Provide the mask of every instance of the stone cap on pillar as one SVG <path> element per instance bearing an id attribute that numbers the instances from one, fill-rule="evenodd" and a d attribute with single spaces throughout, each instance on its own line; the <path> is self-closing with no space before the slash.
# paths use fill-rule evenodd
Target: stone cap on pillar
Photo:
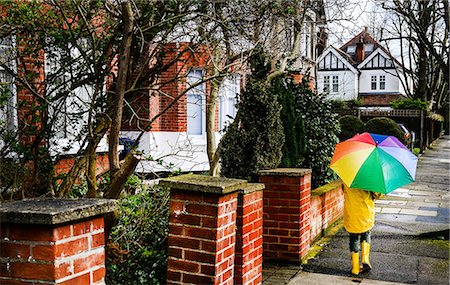
<path id="1" fill-rule="evenodd" d="M 248 183 L 246 187 L 242 189 L 240 189 L 240 192 L 243 194 L 248 194 L 265 189 L 265 184 L 261 183 Z"/>
<path id="2" fill-rule="evenodd" d="M 172 189 L 201 192 L 210 193 L 221 194 L 225 194 L 237 191 L 247 187 L 247 181 L 240 179 L 225 178 L 194 174 L 184 174 L 186 175 L 181 175 L 163 179 L 160 180 L 160 185 L 168 187 Z"/>
<path id="3" fill-rule="evenodd" d="M 31 224 L 48 225 L 55 225 L 84 219 L 109 213 L 114 211 L 118 208 L 118 204 L 116 200 L 108 199 L 65 199 L 43 198 L 38 198 L 34 199 L 28 199 L 17 201 L 0 203 L 0 223 L 7 223 Z"/>
<path id="4" fill-rule="evenodd" d="M 277 168 L 275 169 L 265 170 L 261 170 L 257 173 L 261 176 L 285 176 L 298 177 L 313 173 L 311 169 L 303 168 Z"/>

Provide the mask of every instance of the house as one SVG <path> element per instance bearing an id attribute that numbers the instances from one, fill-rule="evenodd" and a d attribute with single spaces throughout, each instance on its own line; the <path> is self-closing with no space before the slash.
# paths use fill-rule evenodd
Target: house
<path id="1" fill-rule="evenodd" d="M 209 169 L 206 151 L 206 107 L 211 87 L 211 80 L 206 80 L 211 65 L 206 46 L 199 46 L 195 49 L 186 49 L 186 36 L 179 40 L 168 40 L 163 61 L 170 61 L 175 57 L 179 57 L 176 62 L 161 73 L 153 89 L 144 91 L 127 98 L 126 103 L 133 107 L 133 111 L 128 113 L 123 121 L 121 137 L 133 140 L 141 136 L 138 149 L 142 151 L 144 159 L 137 167 L 137 172 L 155 172 L 172 170 L 193 171 L 204 171 Z M 86 84 L 73 89 L 67 100 L 51 101 L 44 113 L 48 112 L 54 119 L 51 140 L 44 140 L 53 155 L 63 162 L 61 167 L 57 166 L 57 173 L 66 172 L 69 168 L 83 143 L 80 139 L 88 131 L 84 126 L 94 117 L 87 111 L 91 104 L 95 89 Z M 20 61 L 14 53 L 18 46 L 13 40 L 2 39 L 0 46 L 0 62 L 4 63 L 2 56 L 8 55 L 16 65 L 12 66 L 13 72 L 18 74 L 25 69 L 20 66 L 33 67 L 32 63 L 36 64 L 33 75 L 37 75 L 33 83 L 38 94 L 54 95 L 65 92 L 64 83 L 77 75 L 72 69 L 79 67 L 75 62 L 62 66 L 57 66 L 58 56 L 62 54 L 83 58 L 82 52 L 75 45 L 64 47 L 64 53 L 54 50 L 37 51 L 33 58 L 27 55 L 26 61 Z M 22 130 L 22 126 L 34 126 L 31 109 L 36 107 L 34 100 L 39 97 L 23 88 L 16 88 L 21 85 L 0 66 L 0 85 L 9 90 L 8 102 L 0 105 L 0 123 L 13 130 Z M 321 1 L 313 1 L 305 16 L 305 21 L 301 28 L 298 50 L 299 57 L 293 64 L 295 69 L 305 73 L 309 72 L 314 78 L 317 54 L 317 42 L 323 35 L 319 29 L 324 23 L 325 11 Z M 245 85 L 245 76 L 248 71 L 243 67 L 235 67 L 227 71 L 227 75 L 221 82 L 214 129 L 217 143 L 223 134 L 223 130 L 233 119 L 236 113 L 236 105 L 240 91 Z M 282 33 L 275 30 L 270 33 L 277 38 L 276 43 L 280 49 L 293 47 L 295 29 L 293 21 L 280 22 Z M 97 153 L 103 154 L 101 161 L 104 165 L 107 161 L 108 144 L 105 136 L 98 145 Z M 61 87 L 44 83 L 49 76 L 58 76 Z M 22 136 L 26 144 L 34 144 L 34 138 L 30 136 Z M 107 93 L 107 84 L 98 84 L 99 92 Z M 155 116 L 159 117 L 151 123 L 151 128 L 145 125 Z M 275 42 L 264 39 L 264 43 L 271 45 Z M 124 113 L 131 109 L 125 106 Z M 173 98 L 179 98 L 173 105 Z M 78 45 L 83 46 L 83 38 Z M 83 76 L 83 72 L 78 72 L 78 76 Z M 53 63 L 51 57 L 56 59 Z"/>
<path id="2" fill-rule="evenodd" d="M 207 81 L 186 92 L 186 96 L 182 96 L 177 102 L 151 125 L 151 129 L 143 134 L 140 140 L 138 149 L 144 153 L 144 157 L 151 157 L 151 160 L 144 160 L 136 167 L 136 172 L 141 173 L 164 172 L 172 170 L 191 171 L 209 171 L 209 166 L 207 154 L 206 121 L 206 104 L 208 104 L 211 83 Z M 133 103 L 133 109 L 140 109 L 139 117 L 152 118 L 169 105 L 172 98 L 176 98 L 185 92 L 187 88 L 207 76 L 210 62 L 208 58 L 212 56 L 204 46 L 200 50 L 186 51 L 187 42 L 175 42 L 168 45 L 166 55 L 168 61 L 173 56 L 186 53 L 180 57 L 180 61 L 160 76 L 162 80 L 170 83 L 161 85 L 164 94 L 154 93 L 143 94 L 137 98 L 129 98 Z M 292 68 L 299 71 L 298 81 L 304 73 L 309 73 L 312 79 L 311 88 L 315 87 L 316 67 L 316 62 L 318 51 L 323 49 L 319 42 L 324 42 L 327 35 L 324 28 L 325 24 L 325 13 L 322 1 L 314 1 L 312 6 L 307 10 L 304 23 L 300 32 L 300 43 L 297 50 L 298 56 L 292 64 Z M 216 123 L 214 128 L 216 145 L 223 135 L 225 127 L 232 122 L 237 112 L 236 107 L 241 89 L 245 86 L 245 77 L 248 71 L 245 66 L 238 66 L 235 70 L 231 70 L 221 84 L 216 114 Z M 294 24 L 285 22 L 279 22 L 271 41 L 265 42 L 270 50 L 278 50 L 277 54 L 287 54 L 294 46 Z M 122 136 L 134 140 L 139 136 L 142 130 L 135 115 L 122 124 Z M 182 74 L 186 75 L 172 82 L 170 79 Z"/>
<path id="3" fill-rule="evenodd" d="M 335 100 L 347 101 L 360 99 L 364 106 L 388 106 L 392 100 L 406 97 L 408 91 L 411 87 L 411 80 L 408 74 L 405 74 L 405 68 L 390 54 L 388 50 L 379 44 L 368 32 L 367 26 L 363 31 L 339 48 L 329 45 L 318 58 L 318 79 L 317 84 L 319 92 L 327 93 L 330 99 Z"/>

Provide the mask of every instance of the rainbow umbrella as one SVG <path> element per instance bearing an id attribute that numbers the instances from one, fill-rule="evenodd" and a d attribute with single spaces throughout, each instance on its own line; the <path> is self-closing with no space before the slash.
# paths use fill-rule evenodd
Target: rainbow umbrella
<path id="1" fill-rule="evenodd" d="M 330 166 L 348 187 L 361 189 L 386 194 L 402 186 L 414 182 L 418 158 L 412 153 L 395 137 L 368 133 L 363 133 L 337 144 L 332 159 Z"/>

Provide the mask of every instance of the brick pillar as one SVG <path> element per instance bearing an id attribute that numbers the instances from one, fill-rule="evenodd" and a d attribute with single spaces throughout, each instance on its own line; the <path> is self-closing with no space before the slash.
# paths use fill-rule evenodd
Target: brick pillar
<path id="1" fill-rule="evenodd" d="M 245 188 L 247 184 L 246 180 L 231 179 L 189 174 L 161 180 L 160 184 L 171 188 L 169 227 L 169 236 L 168 241 L 169 245 L 167 275 L 167 284 L 234 284 L 234 269 L 236 234 L 236 217 L 238 190 Z"/>
<path id="2" fill-rule="evenodd" d="M 264 260 L 271 261 L 301 263 L 301 258 L 306 255 L 310 245 L 310 208 L 311 186 L 311 169 L 279 169 L 265 170 L 260 172 L 260 182 L 265 184 L 263 204 L 264 220 L 264 240 L 263 244 L 264 254 Z"/>
<path id="3" fill-rule="evenodd" d="M 105 284 L 104 278 L 106 273 L 105 258 L 104 214 L 112 211 L 117 207 L 115 200 L 97 199 L 32 199 L 5 203 L 0 205 L 0 284 L 91 284 Z"/>
<path id="4" fill-rule="evenodd" d="M 237 232 L 235 270 L 235 284 L 250 284 L 254 285 L 262 283 L 262 274 L 263 250 L 262 246 L 263 238 L 263 194 L 264 184 L 258 183 L 251 183 L 241 191 L 238 197 L 237 220 Z"/>

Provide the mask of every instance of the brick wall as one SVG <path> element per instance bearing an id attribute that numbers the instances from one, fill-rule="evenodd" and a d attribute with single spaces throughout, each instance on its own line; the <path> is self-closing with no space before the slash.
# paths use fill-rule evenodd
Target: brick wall
<path id="1" fill-rule="evenodd" d="M 237 217 L 237 235 L 236 248 L 235 277 L 234 284 L 261 284 L 262 280 L 263 246 L 262 248 L 263 238 L 263 192 L 264 184 L 252 184 L 239 194 L 238 200 Z"/>
<path id="2" fill-rule="evenodd" d="M 322 234 L 329 226 L 342 217 L 343 211 L 344 197 L 342 187 L 342 182 L 339 180 L 313 190 L 311 193 L 311 210 L 310 214 L 311 236 L 311 240 L 322 236 Z"/>
<path id="3" fill-rule="evenodd" d="M 55 164 L 55 171 L 54 169 L 55 175 L 57 175 L 67 173 L 69 172 L 74 163 L 74 157 L 69 156 L 59 159 Z M 96 159 L 96 173 L 97 175 L 101 173 L 103 173 L 109 170 L 109 165 L 108 154 L 104 153 L 98 153 Z"/>
<path id="4" fill-rule="evenodd" d="M 103 199 L 31 199 L 0 204 L 0 284 L 79 284 L 96 285 L 103 284 L 106 272 L 105 265 L 105 254 L 104 213 L 112 211 L 117 207 L 116 201 Z"/>
<path id="5" fill-rule="evenodd" d="M 169 227 L 169 253 L 167 277 L 167 284 L 184 284 L 188 283 L 199 284 L 233 284 L 236 231 L 237 192 L 223 196 L 209 193 L 201 193 L 173 190 L 171 193 Z"/>
<path id="6" fill-rule="evenodd" d="M 275 170 L 261 171 L 260 176 L 260 182 L 265 184 L 263 209 L 264 213 L 263 232 L 264 237 L 263 242 L 263 246 L 264 260 L 271 261 L 287 261 L 297 263 L 301 263 L 301 258 L 305 256 L 310 246 L 310 204 L 311 182 L 311 170 L 307 169 L 273 169 Z"/>
<path id="7" fill-rule="evenodd" d="M 399 94 L 372 94 L 374 95 L 367 94 L 363 94 L 365 95 L 360 95 L 361 101 L 361 103 L 365 106 L 389 106 L 392 101 L 396 99 L 401 99 L 405 97 Z"/>

